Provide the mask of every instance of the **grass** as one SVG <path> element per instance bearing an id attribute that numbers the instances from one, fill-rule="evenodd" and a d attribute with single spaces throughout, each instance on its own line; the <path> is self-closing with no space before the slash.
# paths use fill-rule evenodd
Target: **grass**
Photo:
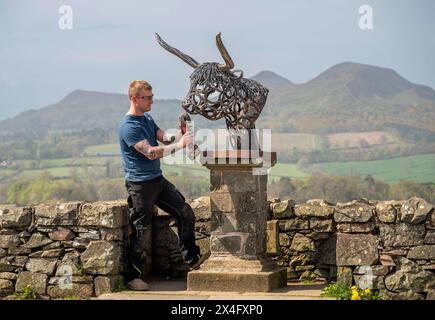
<path id="1" fill-rule="evenodd" d="M 322 290 L 321 296 L 333 297 L 337 299 L 338 300 L 350 300 L 352 295 L 352 291 L 350 287 L 349 287 L 334 283 L 331 283 Z"/>
<path id="2" fill-rule="evenodd" d="M 52 167 L 75 166 L 82 166 L 89 165 L 87 166 L 98 165 L 103 165 L 107 162 L 116 159 L 117 161 L 120 157 L 104 157 L 90 156 L 88 157 L 78 157 L 59 159 L 52 159 L 42 160 L 41 163 L 43 167 Z"/>
<path id="3" fill-rule="evenodd" d="M 115 283 L 113 290 L 113 292 L 118 292 L 125 291 L 129 290 L 129 289 L 125 283 L 124 283 L 123 279 L 119 278 Z"/>
<path id="4" fill-rule="evenodd" d="M 16 298 L 20 300 L 34 300 L 38 299 L 38 296 L 31 285 L 26 285 L 22 290 L 15 293 Z"/>
<path id="5" fill-rule="evenodd" d="M 370 174 L 375 178 L 386 182 L 393 183 L 397 182 L 400 180 L 412 180 L 418 182 L 435 182 L 435 154 L 429 154 L 425 155 L 421 155 L 382 160 L 370 161 L 348 162 L 336 162 L 320 164 L 321 168 L 327 173 L 335 175 L 344 176 L 354 174 L 360 174 L 364 176 Z"/>
<path id="6" fill-rule="evenodd" d="M 298 165 L 294 164 L 282 163 L 278 163 L 273 167 L 272 167 L 269 175 L 270 179 L 277 179 L 281 177 L 290 177 L 296 179 L 306 179 L 309 175 L 300 169 Z M 209 170 L 200 164 L 166 164 L 162 160 L 162 168 L 163 172 L 175 172 L 181 175 L 185 174 L 189 174 L 196 175 L 208 178 L 209 176 Z"/>
<path id="7" fill-rule="evenodd" d="M 0 181 L 4 179 L 8 179 L 14 177 L 16 175 L 17 171 L 12 169 L 0 169 Z"/>
<path id="8" fill-rule="evenodd" d="M 309 175 L 302 170 L 301 169 L 298 165 L 294 164 L 282 163 L 278 163 L 273 167 L 271 169 L 270 176 L 271 178 L 288 177 L 296 179 L 303 179 L 309 177 Z"/>
<path id="9" fill-rule="evenodd" d="M 375 178 L 390 183 L 395 183 L 401 180 L 412 180 L 416 182 L 435 182 L 435 154 L 429 154 L 383 160 L 369 161 L 335 162 L 317 164 L 325 173 L 340 176 L 346 176 L 359 173 L 363 177 L 370 174 Z M 91 175 L 105 177 L 105 164 L 110 163 L 120 163 L 120 156 L 88 156 L 75 158 L 36 160 L 17 160 L 21 171 L 5 168 L 0 168 L 0 179 L 8 179 L 12 177 L 23 178 L 36 178 L 45 170 L 57 179 L 70 177 L 73 169 L 81 179 Z M 163 173 L 177 174 L 181 176 L 194 175 L 209 178 L 209 171 L 199 163 L 180 164 L 183 156 L 182 152 L 177 152 L 174 158 L 165 158 L 161 160 Z M 296 179 L 304 179 L 310 176 L 302 168 L 295 164 L 283 163 L 278 163 L 270 170 L 269 181 L 285 177 Z M 283 134 L 278 134 L 283 137 L 279 140 L 283 147 L 290 148 L 288 144 L 298 136 L 310 148 L 318 144 L 318 140 L 315 135 L 303 134 Z M 118 144 L 105 144 L 86 147 L 84 153 L 93 154 L 100 152 L 117 153 L 118 149 Z M 373 137 L 382 133 L 380 132 L 373 132 Z M 340 136 L 340 140 L 345 139 Z M 293 135 L 293 138 L 287 137 Z M 122 178 L 122 172 L 119 177 Z"/>
<path id="10" fill-rule="evenodd" d="M 315 278 L 304 278 L 306 279 L 302 279 L 301 282 L 304 284 L 313 284 L 317 282 L 318 280 Z"/>
<path id="11" fill-rule="evenodd" d="M 338 300 L 382 300 L 382 296 L 380 294 L 379 290 L 371 289 L 358 289 L 356 286 L 348 287 L 341 284 L 331 283 L 322 290 L 321 296 L 334 297 Z"/>
<path id="12" fill-rule="evenodd" d="M 105 144 L 90 146 L 86 147 L 83 152 L 86 154 L 91 155 L 93 155 L 97 153 L 97 152 L 102 153 L 111 153 L 118 154 L 120 153 L 119 146 L 117 143 L 115 144 Z"/>
<path id="13" fill-rule="evenodd" d="M 79 276 L 83 276 L 85 275 L 85 271 L 81 263 L 77 263 L 74 265 L 76 269 Z"/>
<path id="14" fill-rule="evenodd" d="M 272 133 L 272 149 L 278 152 L 281 150 L 291 150 L 295 147 L 301 150 L 311 150 L 317 147 L 316 135 L 303 133 Z"/>
<path id="15" fill-rule="evenodd" d="M 56 178 L 62 177 L 66 177 L 70 176 L 71 169 L 72 170 L 74 170 L 70 167 L 53 167 L 55 168 L 37 169 L 25 170 L 21 175 L 20 173 L 20 177 L 27 178 L 35 178 L 41 175 L 41 173 L 46 172 L 47 172 L 52 176 Z M 76 168 L 79 170 L 80 172 L 80 168 Z"/>
<path id="16" fill-rule="evenodd" d="M 90 167 L 58 167 L 39 169 L 24 170 L 23 172 L 18 175 L 18 177 L 23 178 L 30 179 L 39 177 L 43 172 L 48 172 L 52 177 L 57 178 L 66 178 L 71 176 L 72 172 L 75 171 L 78 177 L 90 177 L 90 172 L 95 175 L 100 175 L 104 173 L 104 168 L 92 166 Z"/>
<path id="17" fill-rule="evenodd" d="M 371 145 L 386 144 L 395 144 L 396 140 L 390 133 L 383 131 L 372 131 L 370 132 L 350 132 L 336 133 L 327 135 L 332 148 L 336 146 L 339 148 L 345 148 L 346 146 L 351 147 L 358 147 L 360 139 L 363 138 Z M 382 141 L 382 137 L 383 135 L 386 141 Z"/>
<path id="18" fill-rule="evenodd" d="M 295 147 L 301 150 L 313 150 L 321 147 L 321 136 L 316 134 L 302 133 L 272 133 L 272 149 L 278 152 L 291 150 Z M 371 131 L 369 132 L 340 133 L 324 135 L 329 138 L 332 145 L 336 145 L 341 148 L 345 147 L 345 141 L 347 141 L 349 147 L 359 147 L 359 139 L 363 138 L 371 145 L 378 144 L 382 135 L 386 136 L 386 142 L 393 143 L 394 139 L 388 132 L 378 131 Z M 88 155 L 94 155 L 97 153 L 105 153 L 120 154 L 119 146 L 116 142 L 115 144 L 105 144 L 90 146 L 86 147 L 83 152 Z M 260 139 L 261 143 L 265 141 Z"/>
<path id="19" fill-rule="evenodd" d="M 181 176 L 184 175 L 194 175 L 203 177 L 208 178 L 210 174 L 208 170 L 200 165 L 172 165 L 162 164 L 161 167 L 164 174 L 167 173 L 175 173 Z"/>

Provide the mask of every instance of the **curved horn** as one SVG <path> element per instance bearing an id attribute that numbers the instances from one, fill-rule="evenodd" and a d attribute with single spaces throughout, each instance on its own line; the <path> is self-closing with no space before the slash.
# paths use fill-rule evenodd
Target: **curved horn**
<path id="1" fill-rule="evenodd" d="M 199 66 L 199 63 L 195 60 L 189 56 L 183 53 L 177 49 L 172 47 L 169 45 L 156 33 L 156 38 L 159 44 L 165 49 L 171 53 L 175 55 L 191 66 L 191 67 L 196 68 Z"/>
<path id="2" fill-rule="evenodd" d="M 225 65 L 219 65 L 220 69 L 225 70 L 229 70 L 233 68 L 234 66 L 232 59 L 228 53 L 221 39 L 221 33 L 219 32 L 216 36 L 216 43 L 219 50 L 225 62 Z"/>

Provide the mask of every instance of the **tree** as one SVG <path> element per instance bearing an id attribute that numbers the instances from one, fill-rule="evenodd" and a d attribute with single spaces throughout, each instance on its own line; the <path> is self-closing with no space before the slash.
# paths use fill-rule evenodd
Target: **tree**
<path id="1" fill-rule="evenodd" d="M 330 150 L 331 146 L 331 144 L 329 140 L 329 137 L 325 135 L 321 135 L 320 138 L 320 146 L 321 150 Z"/>

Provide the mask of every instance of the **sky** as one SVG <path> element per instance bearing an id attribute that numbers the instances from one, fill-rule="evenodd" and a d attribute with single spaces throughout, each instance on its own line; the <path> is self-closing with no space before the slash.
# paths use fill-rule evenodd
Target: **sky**
<path id="1" fill-rule="evenodd" d="M 348 61 L 368 64 L 393 69 L 409 81 L 435 88 L 435 0 L 381 0 L 374 1 L 364 0 L 222 0 L 218 1 L 198 0 L 161 0 L 157 1 L 135 0 L 112 1 L 92 0 L 43 0 L 0 0 L 0 120 L 11 117 L 25 110 L 36 109 L 58 102 L 72 91 L 78 89 L 126 94 L 129 83 L 136 78 L 151 82 L 156 99 L 176 98 L 182 100 L 188 89 L 192 68 L 160 47 L 155 40 L 154 32 L 158 32 L 167 42 L 200 62 L 223 62 L 215 43 L 216 33 L 221 32 L 223 41 L 235 64 L 235 69 L 242 69 L 248 78 L 263 70 L 273 71 L 296 83 L 306 82 L 337 63 Z M 369 5 L 373 13 L 372 29 L 360 29 L 360 20 L 366 17 L 367 11 L 359 12 L 360 6 Z M 66 4 L 72 11 L 67 12 L 60 10 Z"/>

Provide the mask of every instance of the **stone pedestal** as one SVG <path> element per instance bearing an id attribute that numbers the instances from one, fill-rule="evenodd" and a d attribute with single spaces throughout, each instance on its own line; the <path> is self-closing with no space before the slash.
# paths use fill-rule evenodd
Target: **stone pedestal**
<path id="1" fill-rule="evenodd" d="M 210 228 L 211 232 L 210 241 L 211 256 L 201 266 L 199 270 L 188 272 L 188 290 L 205 291 L 249 291 L 266 292 L 286 285 L 286 269 L 277 267 L 276 263 L 266 255 L 267 199 L 267 174 L 262 173 L 260 168 L 271 167 L 276 163 L 276 153 L 261 153 L 254 156 L 247 151 L 214 151 L 204 152 L 202 162 L 210 171 L 210 197 L 211 217 Z"/>

